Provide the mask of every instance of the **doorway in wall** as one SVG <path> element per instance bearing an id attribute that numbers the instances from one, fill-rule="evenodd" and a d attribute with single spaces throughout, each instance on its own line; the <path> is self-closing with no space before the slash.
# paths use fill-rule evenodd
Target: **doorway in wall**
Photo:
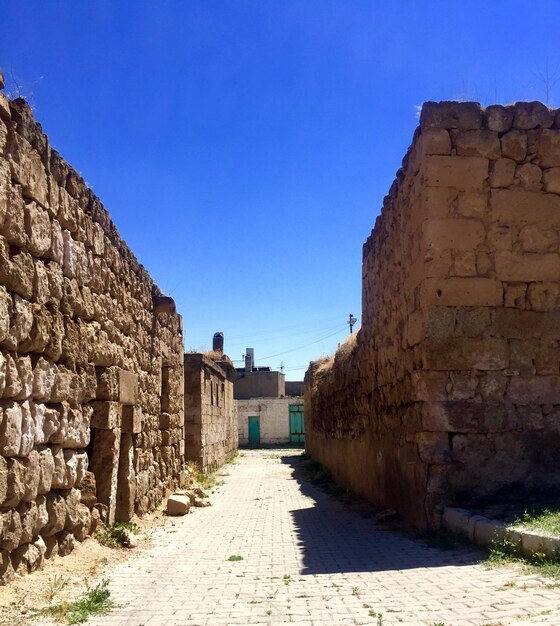
<path id="1" fill-rule="evenodd" d="M 260 444 L 260 416 L 248 416 L 248 442 L 249 446 L 254 447 L 258 447 Z"/>
<path id="2" fill-rule="evenodd" d="M 305 440 L 304 417 L 304 405 L 289 405 L 289 413 L 290 435 L 290 442 L 296 444 L 303 444 Z"/>

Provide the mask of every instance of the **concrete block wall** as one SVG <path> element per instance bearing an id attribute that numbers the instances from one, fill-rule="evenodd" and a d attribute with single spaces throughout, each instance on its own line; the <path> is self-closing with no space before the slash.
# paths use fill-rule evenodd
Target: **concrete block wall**
<path id="1" fill-rule="evenodd" d="M 558 484 L 560 447 L 560 113 L 537 102 L 482 108 L 476 103 L 425 103 L 414 139 L 386 199 L 363 253 L 362 329 L 330 362 L 311 364 L 306 376 L 306 444 L 311 454 L 331 469 L 336 479 L 376 503 L 396 507 L 410 523 L 422 527 L 439 525 L 445 499 L 491 496 L 503 490 L 541 488 Z"/>
<path id="2" fill-rule="evenodd" d="M 120 237 L 106 210 L 80 176 L 52 147 L 24 100 L 9 102 L 0 91 L 0 583 L 8 582 L 15 573 L 36 570 L 50 555 L 67 553 L 94 529 L 100 517 L 107 520 L 126 519 L 154 508 L 168 488 L 175 488 L 183 461 L 183 345 L 181 321 L 170 298 L 166 299 Z"/>
<path id="3" fill-rule="evenodd" d="M 233 381 L 235 377 L 235 369 L 228 357 L 217 355 L 213 358 L 202 353 L 188 353 L 184 355 L 185 427 L 185 458 L 196 462 L 204 473 L 214 471 L 223 465 L 229 456 L 238 450 L 237 425 L 237 415 L 233 397 Z"/>

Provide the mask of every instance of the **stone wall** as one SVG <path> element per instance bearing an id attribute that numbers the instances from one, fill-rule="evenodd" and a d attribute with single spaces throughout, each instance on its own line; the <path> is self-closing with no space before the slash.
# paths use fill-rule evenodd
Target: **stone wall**
<path id="1" fill-rule="evenodd" d="M 560 115 L 537 102 L 481 108 L 475 103 L 426 103 L 422 110 L 420 125 L 363 250 L 362 329 L 332 360 L 311 364 L 306 376 L 307 448 L 340 482 L 379 505 L 395 507 L 412 525 L 438 526 L 444 501 L 497 495 L 500 491 L 555 487 L 560 475 Z"/>
<path id="2" fill-rule="evenodd" d="M 183 346 L 181 321 L 170 298 L 164 297 L 120 237 L 105 208 L 84 181 L 52 147 L 24 100 L 7 101 L 0 91 L 0 531 L 0 582 L 7 582 L 15 573 L 36 569 L 46 557 L 71 551 L 75 539 L 82 541 L 94 529 L 100 517 L 110 522 L 153 509 L 168 488 L 175 488 L 183 462 Z"/>
<path id="3" fill-rule="evenodd" d="M 235 400 L 237 407 L 239 445 L 248 445 L 248 416 L 259 416 L 260 434 L 260 445 L 274 445 L 290 443 L 289 405 L 303 405 L 303 397 L 292 396 L 284 398 L 275 398 L 263 397 L 244 400 Z"/>
<path id="4" fill-rule="evenodd" d="M 214 471 L 224 464 L 229 456 L 237 452 L 238 447 L 237 430 L 237 416 L 233 396 L 233 381 L 235 377 L 235 369 L 228 357 L 218 354 L 186 353 L 184 357 L 185 423 L 185 459 L 195 461 L 204 473 Z"/>

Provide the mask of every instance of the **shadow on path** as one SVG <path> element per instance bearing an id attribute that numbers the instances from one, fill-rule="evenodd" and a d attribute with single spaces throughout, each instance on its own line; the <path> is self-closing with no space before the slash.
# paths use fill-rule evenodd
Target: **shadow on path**
<path id="1" fill-rule="evenodd" d="M 469 548 L 448 550 L 429 547 L 424 543 L 410 538 L 401 533 L 387 529 L 377 524 L 372 514 L 363 506 L 348 506 L 311 484 L 306 478 L 303 468 L 303 458 L 284 454 L 280 459 L 293 469 L 293 478 L 299 483 L 302 493 L 312 498 L 315 503 L 313 507 L 291 511 L 298 538 L 298 543 L 304 554 L 302 575 L 355 572 L 367 572 L 472 565 L 480 561 L 482 552 Z"/>

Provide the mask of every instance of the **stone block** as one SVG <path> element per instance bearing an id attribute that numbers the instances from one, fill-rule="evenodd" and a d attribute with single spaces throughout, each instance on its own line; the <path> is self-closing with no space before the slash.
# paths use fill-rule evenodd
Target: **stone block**
<path id="1" fill-rule="evenodd" d="M 118 373 L 119 400 L 123 404 L 135 405 L 137 401 L 138 391 L 138 376 L 131 372 L 120 369 L 119 368 Z"/>
<path id="2" fill-rule="evenodd" d="M 168 515 L 177 516 L 184 515 L 188 513 L 190 508 L 190 500 L 187 495 L 177 494 L 172 494 L 167 500 L 167 505 L 166 510 Z"/>
<path id="3" fill-rule="evenodd" d="M 96 484 L 95 475 L 90 471 L 86 471 L 83 479 L 80 485 L 81 498 L 81 502 L 86 505 L 89 509 L 93 508 L 97 501 L 96 492 Z"/>
<path id="4" fill-rule="evenodd" d="M 458 155 L 470 157 L 483 157 L 489 159 L 498 159 L 501 155 L 500 141 L 497 133 L 491 130 L 481 129 L 479 130 L 469 130 L 455 133 L 454 142 Z"/>
<path id="5" fill-rule="evenodd" d="M 502 136 L 500 140 L 501 142 L 502 156 L 517 162 L 521 162 L 525 159 L 527 152 L 527 135 L 524 133 L 517 130 L 512 130 Z"/>
<path id="6" fill-rule="evenodd" d="M 503 288 L 501 280 L 491 278 L 469 277 L 457 277 L 444 279 L 428 278 L 422 282 L 420 292 L 420 301 L 422 307 L 437 306 L 500 306 L 503 301 Z"/>
<path id="7" fill-rule="evenodd" d="M 540 191 L 542 188 L 542 170 L 536 165 L 532 163 L 524 163 L 517 166 L 515 173 L 516 182 L 517 180 L 522 188 L 533 191 Z"/>
<path id="8" fill-rule="evenodd" d="M 521 254 L 513 252 L 503 251 L 497 251 L 495 254 L 495 261 L 497 277 L 502 281 L 512 282 L 549 281 L 557 280 L 560 275 L 560 256 L 556 253 L 529 253 Z"/>
<path id="9" fill-rule="evenodd" d="M 91 427 L 99 429 L 111 429 L 120 428 L 123 414 L 123 407 L 119 402 L 109 401 L 94 401 L 89 403 L 89 405 L 93 410 L 91 418 Z"/>
<path id="10" fill-rule="evenodd" d="M 544 190 L 549 193 L 560 194 L 560 167 L 553 167 L 555 168 L 546 169 L 543 173 L 543 178 Z"/>
<path id="11" fill-rule="evenodd" d="M 422 407 L 422 426 L 425 431 L 432 432 L 447 432 L 480 434 L 485 433 L 508 432 L 525 426 L 512 403 L 504 400 L 499 401 L 475 402 L 469 400 L 457 401 L 435 402 L 425 403 Z M 454 440 L 452 449 L 454 460 L 460 460 L 459 456 L 460 440 Z M 466 446 L 466 454 L 474 454 L 475 450 L 473 446 Z"/>
<path id="12" fill-rule="evenodd" d="M 422 130 L 430 128 L 461 129 L 459 130 L 479 129 L 482 125 L 482 112 L 479 104 L 475 102 L 461 102 L 445 101 L 440 103 L 432 102 L 426 102 L 422 107 L 420 122 L 420 126 Z"/>
<path id="13" fill-rule="evenodd" d="M 66 504 L 64 498 L 58 493 L 52 491 L 45 495 L 46 501 L 46 507 L 48 515 L 48 522 L 42 530 L 41 535 L 44 537 L 53 536 L 63 530 L 65 525 L 67 512 Z"/>
<path id="14" fill-rule="evenodd" d="M 494 337 L 480 337 L 476 338 L 466 337 L 454 337 L 442 338 L 428 337 L 426 340 L 424 357 L 425 367 L 434 370 L 458 370 L 475 369 L 485 371 L 497 371 L 509 366 L 509 352 L 507 340 Z"/>
<path id="15" fill-rule="evenodd" d="M 0 584 L 4 585 L 7 584 L 13 580 L 15 576 L 15 573 L 11 562 L 10 553 L 5 550 L 0 550 Z M 0 103 L 0 110 L 1 108 L 1 101 Z M 2 95 L 0 94 L 0 100 Z"/>
<path id="16" fill-rule="evenodd" d="M 73 534 L 69 531 L 63 531 L 57 536 L 58 548 L 58 556 L 64 557 L 68 555 L 74 550 L 75 544 L 75 539 Z"/>
<path id="17" fill-rule="evenodd" d="M 539 136 L 538 141 L 538 164 L 544 169 L 558 167 L 560 166 L 560 130 L 543 130 Z"/>
<path id="18" fill-rule="evenodd" d="M 28 240 L 28 248 L 32 255 L 36 257 L 47 257 L 52 245 L 52 233 L 50 217 L 47 211 L 42 208 L 33 201 L 25 205 L 25 228 Z"/>
<path id="19" fill-rule="evenodd" d="M 516 404 L 522 405 L 537 404 L 560 404 L 560 376 L 544 376 L 524 377 L 518 376 L 512 378 L 508 387 L 507 396 L 510 400 Z"/>
<path id="20" fill-rule="evenodd" d="M 7 457 L 11 457 L 18 456 L 21 447 L 22 429 L 22 410 L 20 404 L 15 402 L 4 401 L 0 410 L 3 415 L 0 425 L 0 455 Z"/>
<path id="21" fill-rule="evenodd" d="M 469 250 L 475 247 L 484 241 L 485 237 L 485 230 L 482 222 L 471 219 L 444 219 L 442 220 L 430 220 L 425 222 L 423 229 L 424 244 L 430 248 L 447 248 L 459 250 Z"/>
<path id="22" fill-rule="evenodd" d="M 491 218 L 508 223 L 526 223 L 529 215 L 532 223 L 536 223 L 543 227 L 560 227 L 560 197 L 554 194 L 547 194 L 521 190 L 496 189 L 491 191 Z"/>
<path id="23" fill-rule="evenodd" d="M 46 494 L 51 490 L 53 478 L 55 470 L 55 463 L 51 448 L 44 446 L 38 449 L 39 482 L 38 483 L 38 494 Z"/>
<path id="24" fill-rule="evenodd" d="M 471 527 L 470 523 L 470 512 L 464 509 L 456 507 L 446 507 L 444 512 L 443 521 L 445 527 L 452 531 L 461 533 L 468 537 L 472 542 L 473 536 L 469 535 Z"/>
<path id="25" fill-rule="evenodd" d="M 546 129 L 552 127 L 554 120 L 554 113 L 548 109 L 545 105 L 537 101 L 532 102 L 516 102 L 514 106 L 514 114 L 513 127 L 517 129 L 527 130 L 532 129 Z"/>
<path id="26" fill-rule="evenodd" d="M 512 106 L 490 105 L 485 110 L 486 123 L 489 129 L 496 132 L 503 133 L 511 129 L 514 116 L 514 109 Z"/>
<path id="27" fill-rule="evenodd" d="M 448 131 L 442 128 L 425 128 L 422 132 L 418 141 L 418 146 L 419 152 L 423 155 L 449 155 L 451 152 L 451 140 Z"/>
<path id="28" fill-rule="evenodd" d="M 421 175 L 424 185 L 431 187 L 451 187 L 461 189 L 481 189 L 488 177 L 489 164 L 488 159 L 480 157 L 445 156 L 433 156 L 426 156 L 423 160 L 421 168 Z"/>
<path id="29" fill-rule="evenodd" d="M 134 434 L 140 433 L 142 429 L 142 408 L 138 406 L 123 405 L 122 410 L 122 432 Z"/>
<path id="30" fill-rule="evenodd" d="M 486 518 L 478 515 L 474 527 L 474 544 L 485 546 L 492 546 L 495 542 L 500 541 L 506 536 L 506 531 L 503 524 L 497 521 Z"/>

